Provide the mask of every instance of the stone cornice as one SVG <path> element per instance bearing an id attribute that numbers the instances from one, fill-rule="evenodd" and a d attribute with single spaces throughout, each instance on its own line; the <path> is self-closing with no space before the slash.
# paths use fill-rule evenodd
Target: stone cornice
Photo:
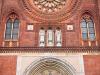
<path id="1" fill-rule="evenodd" d="M 0 47 L 0 53 L 43 53 L 48 52 L 49 53 L 53 53 L 57 52 L 58 53 L 63 53 L 61 52 L 66 53 L 99 53 L 100 51 L 100 47 L 42 47 L 44 48 L 38 47 Z"/>

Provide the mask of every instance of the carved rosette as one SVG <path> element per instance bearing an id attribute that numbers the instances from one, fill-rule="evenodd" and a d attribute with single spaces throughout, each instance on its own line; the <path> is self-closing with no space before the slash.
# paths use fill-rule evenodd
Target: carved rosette
<path id="1" fill-rule="evenodd" d="M 62 9 L 66 4 L 66 0 L 33 0 L 34 6 L 35 4 L 37 8 L 43 12 L 47 13 L 51 13 L 56 12 Z"/>
<path id="2" fill-rule="evenodd" d="M 73 16 L 77 11 L 76 11 L 80 5 L 82 0 L 21 0 L 20 3 L 20 5 L 24 11 L 22 11 L 26 13 L 24 14 L 26 14 L 31 18 L 37 21 L 39 21 L 46 22 L 44 21 L 48 22 L 46 21 L 52 22 L 50 21 L 56 22 L 65 20 Z"/>

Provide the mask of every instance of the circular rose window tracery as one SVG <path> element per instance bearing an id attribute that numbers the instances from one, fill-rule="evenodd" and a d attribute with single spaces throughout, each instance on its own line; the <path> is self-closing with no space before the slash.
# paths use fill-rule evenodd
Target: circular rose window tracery
<path id="1" fill-rule="evenodd" d="M 58 22 L 66 20 L 73 16 L 77 11 L 77 10 L 81 4 L 82 2 L 82 0 L 19 0 L 20 6 L 25 11 L 22 11 L 26 13 L 24 14 L 26 14 L 31 18 L 37 21 L 42 22 Z"/>
<path id="2" fill-rule="evenodd" d="M 38 9 L 42 10 L 44 12 L 51 13 L 52 12 L 56 12 L 63 8 L 65 6 L 66 2 L 66 0 L 33 0 L 34 5 L 36 5 Z"/>

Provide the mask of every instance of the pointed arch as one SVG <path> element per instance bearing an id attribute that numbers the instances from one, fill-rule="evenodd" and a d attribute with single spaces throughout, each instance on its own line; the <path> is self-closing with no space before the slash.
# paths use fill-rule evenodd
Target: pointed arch
<path id="1" fill-rule="evenodd" d="M 92 15 L 87 12 L 83 14 L 81 19 L 81 23 L 80 23 L 82 35 L 82 40 L 86 40 L 93 41 L 96 39 L 95 29 L 95 25 L 93 17 L 91 16 Z"/>
<path id="2" fill-rule="evenodd" d="M 6 24 L 5 33 L 5 38 L 4 36 L 5 41 L 5 45 L 3 45 L 8 47 L 11 46 L 17 46 L 18 45 L 19 35 L 19 27 L 20 21 L 18 15 L 16 13 L 12 12 L 13 13 L 9 14 L 6 20 L 7 20 L 5 24 Z M 6 41 L 8 44 L 6 46 Z"/>
<path id="3" fill-rule="evenodd" d="M 7 20 L 11 14 L 15 14 L 17 17 L 17 18 L 21 20 L 22 18 L 23 20 L 23 13 L 21 12 L 20 11 L 18 8 L 10 7 L 12 8 L 8 8 L 8 9 L 4 11 L 3 19 Z"/>

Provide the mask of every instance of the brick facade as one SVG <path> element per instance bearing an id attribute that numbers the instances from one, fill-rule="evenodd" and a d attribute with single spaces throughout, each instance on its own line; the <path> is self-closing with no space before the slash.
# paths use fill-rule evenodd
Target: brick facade
<path id="1" fill-rule="evenodd" d="M 16 75 L 16 63 L 17 57 L 15 56 L 0 56 L 0 75 Z"/>
<path id="2" fill-rule="evenodd" d="M 35 61 L 33 56 L 35 56 L 39 58 L 42 56 L 43 58 L 46 57 L 50 57 L 50 56 L 59 58 L 63 59 L 63 57 L 70 62 L 71 62 L 72 58 L 74 61 L 74 56 L 77 56 L 76 59 L 79 60 L 78 58 L 82 59 L 80 60 L 82 61 L 75 61 L 75 64 L 74 62 L 70 65 L 74 66 L 73 65 L 78 69 L 77 73 L 80 72 L 80 74 L 78 75 L 83 75 L 85 70 L 85 75 L 100 75 L 100 71 L 99 73 L 100 67 L 100 0 L 67 0 L 68 2 L 68 3 L 64 9 L 60 11 L 55 13 L 55 12 L 50 14 L 42 12 L 43 11 L 38 10 L 38 8 L 33 5 L 32 4 L 31 0 L 0 0 L 0 56 L 0 75 L 16 75 L 17 71 L 16 68 L 19 67 L 19 68 L 21 67 L 17 66 L 17 61 L 19 60 L 16 58 L 22 55 L 23 55 L 27 57 L 28 55 L 30 62 Z M 44 27 L 47 33 L 48 28 L 51 27 L 54 31 L 55 34 L 55 30 L 58 26 L 62 31 L 62 47 L 55 47 L 57 46 L 49 47 L 47 46 L 43 48 L 39 47 L 39 31 L 41 27 Z M 5 37 L 4 39 L 5 34 L 6 24 L 7 21 L 9 16 L 13 14 L 15 14 L 18 18 L 20 20 L 19 35 L 19 39 L 17 40 L 18 44 L 18 46 L 5 47 Z M 93 19 L 95 24 L 95 28 L 96 38 L 94 41 L 88 41 L 90 40 L 83 41 L 82 38 L 81 29 L 80 25 L 81 19 L 84 14 L 89 14 Z M 33 24 L 33 30 L 27 30 L 27 26 L 31 24 L 32 26 Z M 67 26 L 69 25 L 71 25 L 73 26 L 73 30 L 67 30 Z M 76 63 L 77 62 L 80 66 L 81 64 L 81 67 L 77 66 Z M 8 53 L 9 56 L 8 57 L 6 53 Z M 13 56 L 9 55 L 11 54 L 15 55 Z M 82 70 L 82 74 L 81 73 L 81 68 Z M 67 58 L 68 56 L 69 54 L 69 58 Z M 26 60 L 24 57 L 22 58 Z M 25 61 L 24 64 L 26 64 Z M 26 68 L 24 66 L 22 67 Z M 32 59 L 31 57 L 32 55 Z M 83 64 L 84 62 L 84 66 Z"/>
<path id="3" fill-rule="evenodd" d="M 100 75 L 100 55 L 87 55 L 85 56 L 84 54 L 84 61 L 85 71 L 85 75 Z"/>
<path id="4" fill-rule="evenodd" d="M 48 19 L 49 16 L 43 14 L 43 16 L 45 17 L 41 18 L 42 15 L 38 13 L 37 18 L 34 13 L 34 12 L 32 13 L 31 11 L 34 9 L 30 8 L 30 12 L 30 14 L 28 9 L 28 11 L 24 11 L 27 10 L 25 6 L 23 6 L 22 2 L 17 0 L 7 1 L 9 0 L 5 1 L 7 0 L 4 1 L 1 1 L 0 4 L 1 2 L 0 7 L 1 11 L 0 15 L 1 14 L 0 20 L 1 24 L 0 31 L 1 32 L 0 35 L 1 35 L 0 38 L 0 45 L 2 48 L 4 40 L 5 26 L 7 19 L 7 18 L 12 12 L 16 13 L 19 17 L 20 21 L 20 27 L 19 42 L 19 46 L 22 47 L 38 47 L 38 34 L 39 30 L 38 27 L 40 27 L 44 25 L 45 23 L 46 27 L 54 25 L 53 26 L 60 24 L 59 25 L 63 28 L 65 29 L 62 31 L 63 35 L 63 39 L 62 39 L 64 44 L 62 45 L 64 46 L 68 46 L 66 47 L 73 46 L 82 46 L 82 41 L 80 25 L 80 20 L 82 16 L 83 13 L 87 12 L 91 14 L 93 18 L 95 23 L 96 35 L 96 40 L 90 44 L 92 44 L 92 46 L 96 46 L 99 45 L 100 41 L 99 43 L 99 16 L 98 16 L 100 12 L 98 11 L 100 3 L 99 5 L 100 2 L 99 2 L 92 0 L 82 1 L 78 1 L 79 5 L 78 7 L 75 7 L 75 9 L 69 11 L 73 11 L 74 13 L 73 15 L 72 12 L 64 14 L 65 17 L 66 15 L 66 18 L 61 17 L 63 16 L 58 16 L 58 17 L 62 19 L 56 19 L 56 17 L 54 21 L 52 21 L 52 17 L 51 20 Z M 33 24 L 34 26 L 34 31 L 27 31 L 27 28 L 26 28 L 28 24 Z M 72 31 L 65 31 L 67 30 L 66 26 L 70 24 L 72 24 L 74 26 L 74 30 Z M 84 46 L 89 46 L 88 42 L 84 42 Z M 66 10 L 68 10 L 75 6 L 71 6 L 67 8 L 70 8 Z M 29 8 L 29 5 L 26 4 L 27 8 Z M 55 14 L 53 15 L 52 13 L 51 17 L 52 16 L 56 16 Z M 46 19 L 46 21 L 44 20 L 42 19 Z M 45 18 L 46 16 L 47 18 Z M 74 2 L 73 3 L 74 5 Z M 77 9 L 79 10 L 76 10 Z M 70 15 L 67 15 L 68 14 Z"/>

